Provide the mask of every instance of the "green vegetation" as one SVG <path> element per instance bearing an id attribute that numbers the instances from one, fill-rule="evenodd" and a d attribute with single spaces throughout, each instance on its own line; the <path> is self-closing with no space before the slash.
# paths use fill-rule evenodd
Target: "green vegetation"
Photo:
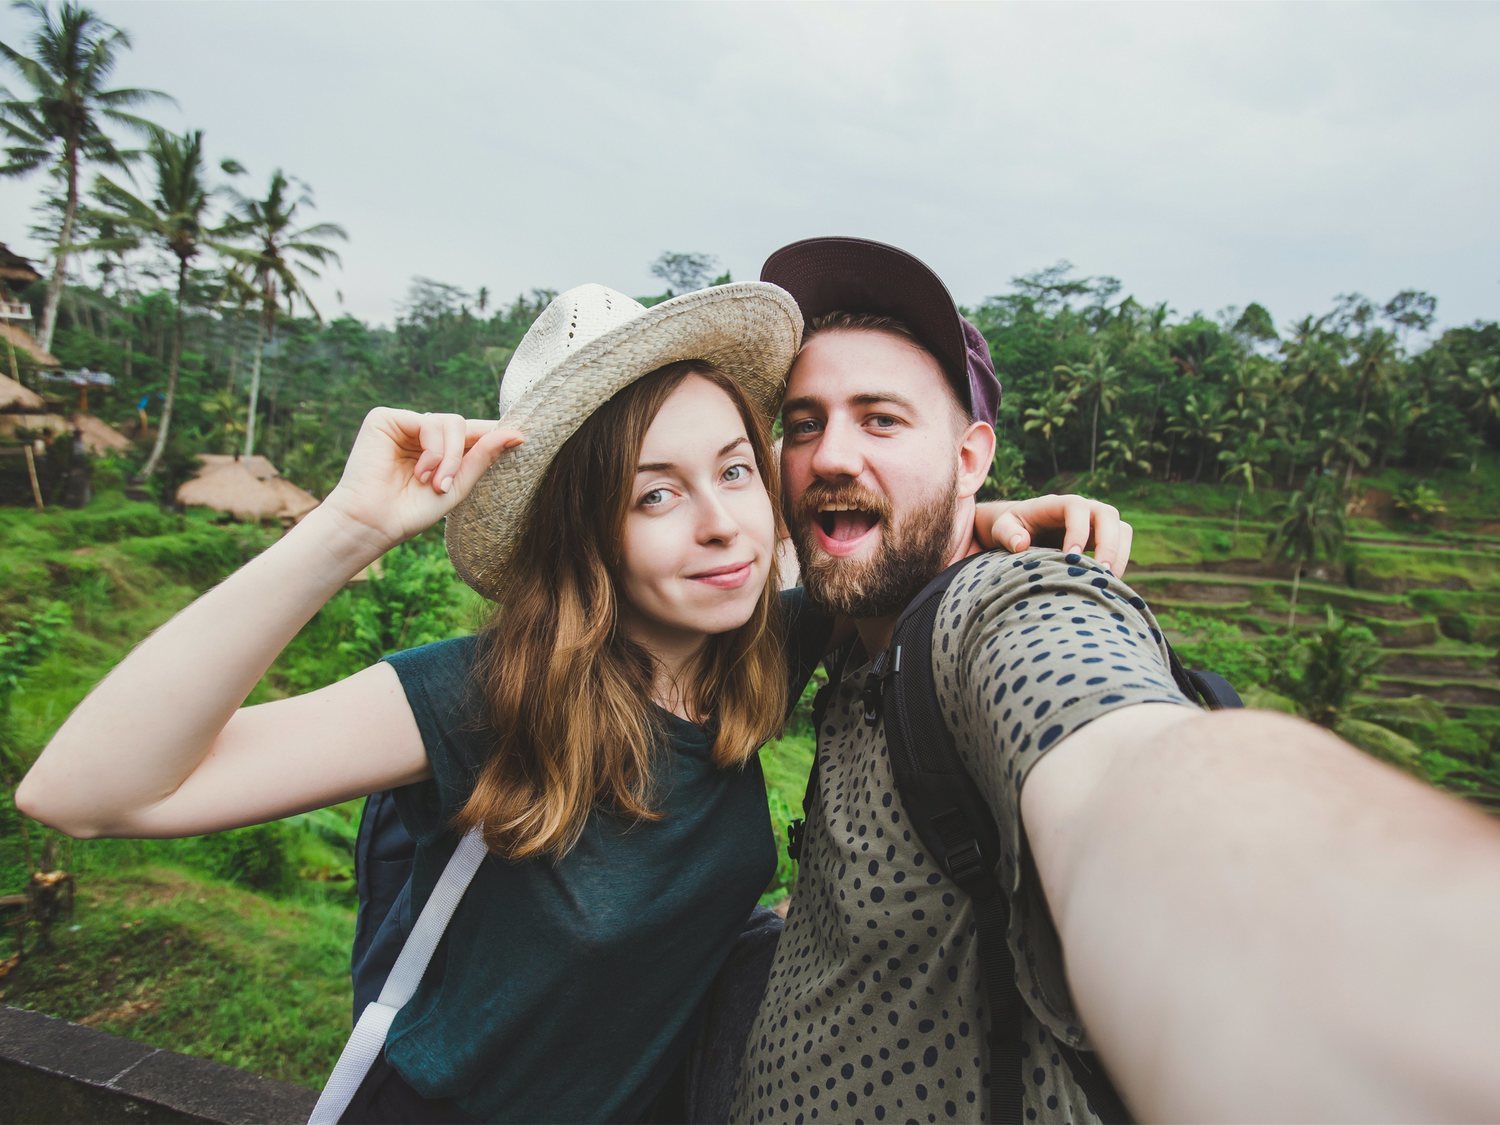
<path id="1" fill-rule="evenodd" d="M 81 879 L 74 922 L 55 928 L 53 950 L 29 957 L 0 980 L 0 1002 L 43 1011 L 94 1027 L 309 1086 L 320 1086 L 346 1038 L 349 1018 L 348 960 L 354 913 L 348 906 L 273 899 L 177 868 L 146 864 L 114 875 Z"/>
<path id="2" fill-rule="evenodd" d="M 95 500 L 83 511 L 0 510 L 0 893 L 19 889 L 50 841 L 79 883 L 76 921 L 53 929 L 54 949 L 0 969 L 0 998 L 296 1081 L 318 1082 L 331 1066 L 348 1023 L 347 953 L 352 924 L 351 848 L 359 803 L 190 841 L 60 841 L 14 812 L 14 782 L 81 697 L 142 637 L 273 540 L 276 531 L 167 508 L 198 454 L 262 451 L 291 479 L 320 495 L 332 489 L 360 421 L 374 404 L 489 416 L 511 351 L 553 293 L 538 289 L 504 302 L 430 278 L 414 277 L 394 329 L 374 328 L 346 316 L 324 325 L 302 288 L 345 235 L 335 224 L 309 222 L 310 190 L 278 170 L 261 199 L 227 189 L 206 165 L 201 133 L 174 136 L 124 111 L 159 95 L 105 87 L 126 36 L 83 8 L 33 5 L 30 45 L 0 51 L 23 81 L 0 105 L 9 174 L 54 172 L 37 206 L 37 228 L 56 249 L 51 278 L 20 295 L 38 309 L 43 340 L 66 365 L 112 372 L 117 389 L 95 406 L 103 420 L 140 433 L 136 450 L 94 465 Z M 1498 812 L 1500 797 L 1500 323 L 1434 331 L 1436 299 L 1407 290 L 1382 303 L 1347 293 L 1324 312 L 1281 323 L 1258 303 L 1208 316 L 1140 304 L 1115 279 L 1079 277 L 1066 263 L 1022 276 L 973 310 L 1006 386 L 990 492 L 1014 496 L 1049 487 L 1107 494 L 1136 526 L 1131 582 L 1148 598 L 1188 663 L 1224 673 L 1252 704 L 1307 715 L 1380 758 Z M 486 607 L 452 574 L 435 531 L 406 545 L 329 603 L 287 649 L 250 697 L 256 702 L 318 688 L 392 651 L 470 629 Z M 785 733 L 761 755 L 779 847 L 800 807 L 814 748 L 805 695 Z M 719 267 L 710 254 L 665 253 L 650 267 L 672 294 L 705 285 Z M 123 480 L 152 472 L 153 500 L 126 499 Z M 767 902 L 784 897 L 796 875 L 783 853 Z M 82 172 L 124 168 L 145 157 L 132 186 Z M 144 151 L 109 138 L 115 124 L 147 137 Z M 28 485 L 0 478 L 6 492 L 29 497 Z"/>

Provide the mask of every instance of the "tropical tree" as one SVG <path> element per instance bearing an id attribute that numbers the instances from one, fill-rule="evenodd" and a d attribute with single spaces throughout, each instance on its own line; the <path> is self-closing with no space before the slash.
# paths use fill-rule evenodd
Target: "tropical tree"
<path id="1" fill-rule="evenodd" d="M 1169 423 L 1166 430 L 1168 435 L 1183 437 L 1196 445 L 1198 453 L 1193 480 L 1197 483 L 1201 478 L 1205 457 L 1211 446 L 1215 448 L 1222 444 L 1230 424 L 1237 415 L 1227 404 L 1216 387 L 1208 387 L 1202 394 L 1190 392 L 1179 407 L 1169 410 Z"/>
<path id="2" fill-rule="evenodd" d="M 1096 347 L 1087 363 L 1057 365 L 1055 371 L 1071 384 L 1069 388 L 1072 397 L 1092 401 L 1092 412 L 1089 471 L 1093 475 L 1097 466 L 1098 438 L 1098 423 L 1101 410 L 1107 415 L 1123 392 L 1120 370 L 1108 362 L 1102 349 Z"/>
<path id="3" fill-rule="evenodd" d="M 1026 408 L 1024 414 L 1023 432 L 1038 431 L 1044 441 L 1051 458 L 1054 477 L 1060 473 L 1056 452 L 1056 437 L 1075 410 L 1075 401 L 1068 392 L 1054 385 L 1047 388 L 1036 398 L 1035 404 Z"/>
<path id="4" fill-rule="evenodd" d="M 1355 695 L 1364 689 L 1383 658 L 1378 642 L 1366 627 L 1349 624 L 1329 607 L 1324 627 L 1302 642 L 1292 651 L 1289 666 L 1278 679 L 1277 686 L 1296 701 L 1308 719 L 1331 730 L 1351 715 Z"/>
<path id="5" fill-rule="evenodd" d="M 148 133 L 153 126 L 127 109 L 158 99 L 172 100 L 158 90 L 105 87 L 122 51 L 131 45 L 127 34 L 80 5 L 65 0 L 54 15 L 43 0 L 27 0 L 14 6 L 33 15 L 36 23 L 30 39 L 31 55 L 0 42 L 0 55 L 16 69 L 29 89 L 23 98 L 4 90 L 0 108 L 0 126 L 9 141 L 0 175 L 19 176 L 41 169 L 55 170 L 65 185 L 64 204 L 39 332 L 39 342 L 44 351 L 51 347 L 78 207 L 80 171 L 84 162 L 125 169 L 136 153 L 119 147 L 103 129 L 107 122 Z"/>
<path id="6" fill-rule="evenodd" d="M 702 288 L 708 284 L 718 267 L 716 256 L 694 252 L 663 252 L 650 266 L 651 273 L 668 284 L 668 295 L 690 292 Z"/>
<path id="7" fill-rule="evenodd" d="M 1161 443 L 1152 440 L 1143 432 L 1147 422 L 1141 415 L 1131 415 L 1121 416 L 1100 444 L 1100 459 L 1101 471 L 1112 475 L 1116 469 L 1148 475 L 1152 470 L 1152 457 L 1165 448 Z"/>
<path id="8" fill-rule="evenodd" d="M 348 238 L 342 227 L 328 222 L 298 227 L 298 208 L 313 206 L 309 189 L 277 169 L 273 174 L 265 198 L 249 198 L 230 188 L 229 193 L 234 202 L 234 212 L 224 231 L 229 237 L 248 240 L 249 247 L 226 246 L 225 253 L 236 265 L 231 274 L 243 296 L 260 304 L 245 430 L 244 456 L 254 454 L 257 412 L 264 352 L 274 342 L 281 301 L 285 301 L 287 314 L 292 315 L 299 300 L 320 324 L 321 315 L 303 286 L 304 279 L 319 277 L 317 266 L 339 262 L 339 255 L 325 243 Z"/>
<path id="9" fill-rule="evenodd" d="M 177 287 L 168 368 L 167 385 L 157 437 L 139 478 L 146 479 L 154 474 L 166 447 L 176 395 L 182 348 L 184 313 L 187 300 L 190 264 L 205 244 L 221 246 L 207 221 L 211 193 L 206 183 L 201 130 L 179 136 L 158 127 L 151 128 L 146 153 L 155 193 L 144 199 L 105 177 L 101 177 L 94 193 L 114 223 L 133 241 L 149 240 L 166 249 L 177 261 Z"/>
<path id="10" fill-rule="evenodd" d="M 1302 489 L 1292 493 L 1272 511 L 1277 522 L 1267 537 L 1267 552 L 1270 559 L 1291 563 L 1293 582 L 1288 618 L 1288 629 L 1293 629 L 1303 567 L 1320 558 L 1331 559 L 1337 555 L 1343 544 L 1346 528 L 1344 504 L 1332 478 L 1325 474 L 1315 472 L 1310 474 Z"/>
<path id="11" fill-rule="evenodd" d="M 1478 420 L 1482 433 L 1484 428 L 1500 420 L 1500 356 L 1492 354 L 1469 364 L 1461 381 L 1462 392 L 1469 400 L 1467 407 L 1470 416 Z M 1469 470 L 1472 475 L 1477 469 L 1478 450 L 1480 443 L 1476 442 L 1472 448 Z"/>
<path id="12" fill-rule="evenodd" d="M 1258 427 L 1243 432 L 1234 445 L 1221 451 L 1217 457 L 1225 466 L 1221 480 L 1239 480 L 1240 489 L 1236 496 L 1232 541 L 1237 544 L 1243 499 L 1248 495 L 1254 495 L 1257 481 L 1270 482 L 1270 474 L 1267 465 L 1269 461 L 1269 445 L 1264 432 L 1264 419 Z"/>

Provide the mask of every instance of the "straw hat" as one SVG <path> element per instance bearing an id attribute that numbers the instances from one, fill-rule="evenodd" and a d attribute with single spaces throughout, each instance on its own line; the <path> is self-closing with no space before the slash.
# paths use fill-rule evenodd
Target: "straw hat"
<path id="1" fill-rule="evenodd" d="M 786 377 L 801 340 L 802 318 L 795 301 L 783 289 L 757 281 L 712 287 L 683 295 L 649 308 L 614 290 L 590 283 L 555 297 L 527 332 L 507 366 L 499 392 L 500 421 L 521 431 L 526 442 L 500 459 L 447 518 L 446 541 L 449 555 L 460 577 L 486 598 L 500 598 L 507 583 L 506 572 L 536 489 L 560 448 L 594 411 L 627 385 L 661 367 L 682 360 L 703 360 L 733 377 L 769 420 L 778 411 Z"/>

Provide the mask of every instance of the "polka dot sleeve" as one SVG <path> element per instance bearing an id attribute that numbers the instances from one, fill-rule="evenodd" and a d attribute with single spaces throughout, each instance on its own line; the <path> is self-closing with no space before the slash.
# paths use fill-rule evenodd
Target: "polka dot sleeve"
<path id="1" fill-rule="evenodd" d="M 1012 891 L 1009 941 L 1016 961 L 1018 986 L 1035 1014 L 1057 1035 L 1075 1047 L 1087 1045 L 1065 981 L 1060 947 L 1034 870 L 1024 853 L 1018 797 L 1027 775 L 1040 757 L 1075 731 L 1116 707 L 1148 702 L 1190 704 L 1173 683 L 1162 636 L 1148 607 L 1125 584 L 1080 556 L 1035 549 L 1018 555 L 988 554 L 969 566 L 944 596 L 934 633 L 933 658 L 938 694 L 962 758 L 994 810 L 1002 837 L 1001 876 Z"/>

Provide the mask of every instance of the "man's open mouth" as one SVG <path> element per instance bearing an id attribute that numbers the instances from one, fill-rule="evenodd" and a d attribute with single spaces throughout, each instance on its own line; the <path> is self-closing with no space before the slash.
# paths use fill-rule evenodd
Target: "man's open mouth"
<path id="1" fill-rule="evenodd" d="M 860 551 L 882 522 L 880 513 L 872 509 L 834 502 L 821 505 L 815 510 L 812 520 L 813 539 L 823 552 L 834 557 L 845 557 Z"/>
<path id="2" fill-rule="evenodd" d="M 842 505 L 829 505 L 819 509 L 815 517 L 817 524 L 826 537 L 837 542 L 849 542 L 861 538 L 879 522 L 879 515 L 873 511 Z"/>

